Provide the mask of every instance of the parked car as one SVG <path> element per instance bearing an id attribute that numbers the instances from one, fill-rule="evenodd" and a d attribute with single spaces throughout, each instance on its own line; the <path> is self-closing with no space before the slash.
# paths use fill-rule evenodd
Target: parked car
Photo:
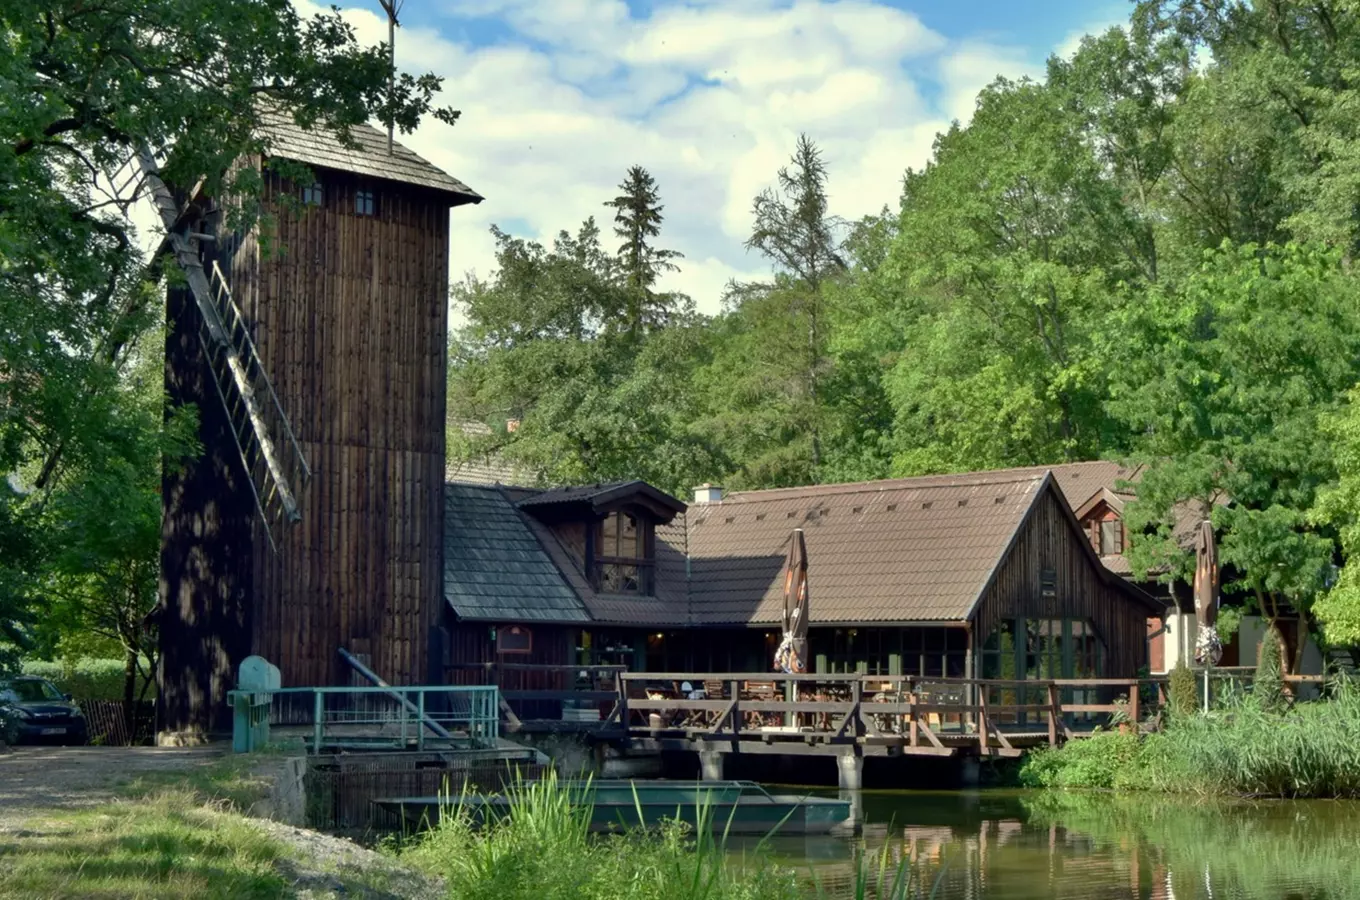
<path id="1" fill-rule="evenodd" d="M 30 676 L 21 676 L 0 680 L 0 726 L 9 744 L 49 742 L 72 745 L 84 745 L 88 739 L 88 728 L 84 715 L 70 695 L 64 694 L 46 679 Z"/>

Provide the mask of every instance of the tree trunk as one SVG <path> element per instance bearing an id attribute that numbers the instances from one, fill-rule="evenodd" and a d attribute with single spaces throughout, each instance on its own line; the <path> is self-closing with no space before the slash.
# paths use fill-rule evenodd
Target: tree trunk
<path id="1" fill-rule="evenodd" d="M 123 693 L 123 705 L 124 721 L 129 743 L 134 743 L 136 722 L 136 684 L 138 655 L 135 648 L 126 648 L 125 653 L 125 667 Z"/>

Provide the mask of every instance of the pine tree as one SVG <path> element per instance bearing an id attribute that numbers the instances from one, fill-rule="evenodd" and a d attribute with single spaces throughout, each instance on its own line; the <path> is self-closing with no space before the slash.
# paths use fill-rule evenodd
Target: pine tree
<path id="1" fill-rule="evenodd" d="M 673 260 L 683 257 L 678 251 L 655 248 L 650 242 L 659 235 L 663 217 L 658 188 L 653 177 L 641 165 L 629 168 L 625 181 L 619 185 L 620 195 L 603 204 L 615 210 L 615 234 L 623 240 L 618 252 L 620 269 L 625 279 L 629 299 L 624 315 L 624 328 L 633 335 L 663 324 L 688 299 L 676 294 L 656 294 L 653 289 L 661 272 L 679 270 Z"/>

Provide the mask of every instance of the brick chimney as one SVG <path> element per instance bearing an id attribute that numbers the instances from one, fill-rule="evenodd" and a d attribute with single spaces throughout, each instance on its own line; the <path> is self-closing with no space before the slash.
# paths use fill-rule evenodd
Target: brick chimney
<path id="1" fill-rule="evenodd" d="M 705 483 L 694 489 L 694 504 L 700 504 L 715 503 L 720 502 L 723 498 L 723 487 Z"/>

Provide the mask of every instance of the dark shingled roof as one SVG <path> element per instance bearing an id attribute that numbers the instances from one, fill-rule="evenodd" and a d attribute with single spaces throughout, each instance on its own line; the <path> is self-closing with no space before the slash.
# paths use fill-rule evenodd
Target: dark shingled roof
<path id="1" fill-rule="evenodd" d="M 349 133 L 359 146 L 355 148 L 343 146 L 334 135 L 319 124 L 316 130 L 308 131 L 296 125 L 291 118 L 277 112 L 265 111 L 261 116 L 264 134 L 272 156 L 289 159 L 311 166 L 317 166 L 420 186 L 452 195 L 449 202 L 454 206 L 482 201 L 481 195 L 398 142 L 394 142 L 393 155 L 387 153 L 387 133 L 366 124 L 352 126 Z"/>
<path id="2" fill-rule="evenodd" d="M 803 527 L 810 561 L 813 622 L 822 623 L 960 621 L 967 617 L 1020 524 L 1046 482 L 1047 469 L 1034 474 L 1008 472 L 926 477 L 859 484 L 731 493 L 719 503 L 695 505 L 688 513 L 691 613 L 696 624 L 776 623 L 782 616 L 782 567 L 793 528 Z"/>
<path id="3" fill-rule="evenodd" d="M 499 488 L 464 484 L 445 485 L 446 522 L 445 527 L 445 597 L 460 618 L 493 621 L 589 622 L 588 612 L 529 527 L 527 520 Z"/>
<path id="4" fill-rule="evenodd" d="M 518 505 L 526 509 L 545 509 L 557 507 L 588 506 L 597 512 L 624 501 L 634 501 L 648 506 L 658 513 L 664 513 L 667 520 L 686 510 L 686 505 L 681 501 L 641 480 L 632 480 L 591 485 L 553 488 L 536 492 L 519 500 Z"/>

